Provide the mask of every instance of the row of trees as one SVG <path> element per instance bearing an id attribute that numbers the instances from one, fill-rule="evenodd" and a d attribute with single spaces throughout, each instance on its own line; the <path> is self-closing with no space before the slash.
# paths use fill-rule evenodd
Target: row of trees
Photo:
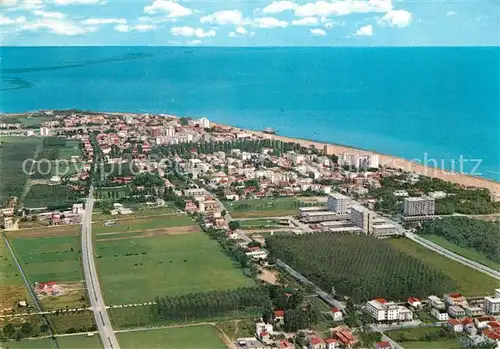
<path id="1" fill-rule="evenodd" d="M 299 236 L 271 236 L 266 239 L 266 245 L 272 256 L 283 260 L 323 289 L 331 289 L 335 287 L 337 294 L 351 296 L 355 302 L 360 302 L 377 297 L 385 297 L 391 299 L 403 300 L 410 296 L 427 296 L 431 294 L 442 294 L 456 289 L 456 283 L 441 271 L 430 267 L 421 261 L 397 250 L 386 242 L 369 236 L 356 236 L 352 235 L 316 233 Z"/>
<path id="2" fill-rule="evenodd" d="M 154 318 L 160 320 L 175 320 L 212 318 L 218 316 L 223 315 L 231 311 L 241 311 L 250 308 L 259 308 L 265 305 L 269 304 L 269 298 L 265 288 L 259 287 L 247 287 L 223 291 L 216 291 L 196 293 L 172 297 L 156 297 L 155 303 L 152 307 L 152 313 Z"/>
<path id="3" fill-rule="evenodd" d="M 447 217 L 445 218 L 426 222 L 418 229 L 418 233 L 423 234 L 430 234 L 437 235 L 459 246 L 466 248 L 471 248 L 482 253 L 490 260 L 500 263 L 500 230 L 497 222 L 492 222 L 482 221 L 465 217 Z"/>

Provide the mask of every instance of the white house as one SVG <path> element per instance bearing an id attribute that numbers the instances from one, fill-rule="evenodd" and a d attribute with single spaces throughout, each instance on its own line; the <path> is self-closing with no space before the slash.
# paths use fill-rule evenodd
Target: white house
<path id="1" fill-rule="evenodd" d="M 442 312 L 438 309 L 436 308 L 432 308 L 430 312 L 432 316 L 434 316 L 437 320 L 442 321 L 446 321 L 450 318 L 449 317 L 448 313 L 444 312 Z"/>
<path id="2" fill-rule="evenodd" d="M 449 327 L 455 332 L 463 332 L 463 325 L 460 320 L 454 319 L 449 319 L 448 322 L 448 327 Z"/>

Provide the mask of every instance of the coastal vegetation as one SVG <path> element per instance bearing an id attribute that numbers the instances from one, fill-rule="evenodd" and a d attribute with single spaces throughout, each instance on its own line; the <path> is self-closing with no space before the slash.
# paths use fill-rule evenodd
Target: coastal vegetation
<path id="1" fill-rule="evenodd" d="M 376 297 L 383 297 L 391 299 L 402 300 L 410 296 L 426 296 L 430 294 L 442 294 L 456 289 L 456 283 L 444 273 L 434 268 L 429 266 L 417 259 L 400 252 L 385 242 L 369 236 L 335 235 L 319 233 L 288 237 L 278 236 L 266 237 L 266 245 L 272 257 L 281 259 L 289 264 L 299 272 L 325 290 L 330 290 L 334 287 L 338 295 L 351 296 L 356 303 Z"/>
<path id="2" fill-rule="evenodd" d="M 463 248 L 470 248 L 485 255 L 488 259 L 500 264 L 500 230 L 497 222 L 492 222 L 482 221 L 465 217 L 447 217 L 441 219 L 425 222 L 417 229 L 417 233 L 425 235 L 436 235 L 445 239 Z"/>

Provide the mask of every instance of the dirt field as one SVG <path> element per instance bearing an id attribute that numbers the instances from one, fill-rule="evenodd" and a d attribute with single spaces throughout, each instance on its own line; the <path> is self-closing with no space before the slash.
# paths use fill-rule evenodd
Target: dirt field
<path id="1" fill-rule="evenodd" d="M 9 237 L 14 238 L 38 238 L 45 237 L 68 236 L 76 236 L 80 234 L 80 225 L 64 225 L 62 226 L 54 226 L 43 228 L 34 228 L 15 231 L 10 231 L 7 233 Z"/>
<path id="2" fill-rule="evenodd" d="M 0 314 L 8 314 L 17 311 L 17 305 L 19 301 L 25 300 L 29 302 L 32 301 L 28 297 L 27 289 L 22 285 L 4 285 L 0 284 Z"/>
<path id="3" fill-rule="evenodd" d="M 271 284 L 277 284 L 277 276 L 278 272 L 274 271 L 271 271 L 267 269 L 262 269 L 261 274 L 259 274 L 259 279 Z"/>
<path id="4" fill-rule="evenodd" d="M 123 237 L 111 237 L 117 234 L 121 234 L 121 232 L 103 233 L 96 235 L 99 236 L 111 236 L 108 238 L 98 239 L 99 242 L 106 241 L 123 240 L 130 239 L 145 238 L 166 235 L 180 235 L 192 233 L 197 233 L 202 231 L 198 226 L 185 226 L 181 227 L 177 227 L 165 228 L 153 229 L 139 230 L 127 232 L 131 234 L 136 233 L 141 235 L 134 235 Z"/>

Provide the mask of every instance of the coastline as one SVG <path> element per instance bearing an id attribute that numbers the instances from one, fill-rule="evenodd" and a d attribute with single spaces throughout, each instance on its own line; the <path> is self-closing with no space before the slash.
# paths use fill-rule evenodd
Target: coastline
<path id="1" fill-rule="evenodd" d="M 218 123 L 210 121 L 212 125 L 240 130 L 263 138 L 279 140 L 285 142 L 292 142 L 300 144 L 305 147 L 313 146 L 318 149 L 323 149 L 327 145 L 329 153 L 337 155 L 341 154 L 345 152 L 360 154 L 378 154 L 380 165 L 390 168 L 399 169 L 410 172 L 414 172 L 420 175 L 437 178 L 457 184 L 472 187 L 484 188 L 489 190 L 494 201 L 500 201 L 500 183 L 494 180 L 451 171 L 427 166 L 418 163 L 407 159 L 364 149 L 360 149 L 355 147 L 291 137 L 275 134 L 270 134 L 254 130 L 242 128 L 237 126 Z M 144 113 L 122 112 L 109 112 L 99 111 L 99 113 L 117 115 L 126 115 L 139 116 Z M 165 114 L 160 114 L 165 117 L 180 118 L 180 116 Z M 5 116 L 17 116 L 24 115 L 23 113 L 7 114 L 6 112 Z"/>

